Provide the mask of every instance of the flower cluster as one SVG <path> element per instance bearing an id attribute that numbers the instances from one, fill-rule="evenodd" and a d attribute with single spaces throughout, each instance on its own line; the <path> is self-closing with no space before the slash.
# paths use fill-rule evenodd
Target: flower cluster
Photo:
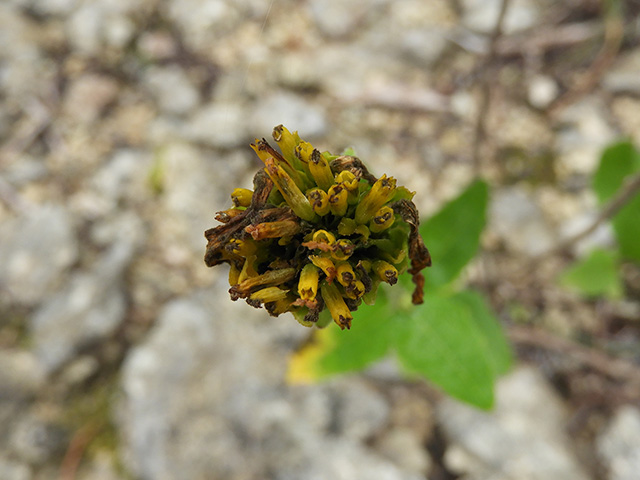
<path id="1" fill-rule="evenodd" d="M 320 152 L 281 125 L 274 129 L 273 136 L 282 153 L 271 147 L 264 138 L 250 145 L 265 165 L 254 177 L 254 190 L 236 188 L 231 195 L 233 207 L 217 213 L 216 218 L 222 225 L 205 231 L 207 243 L 205 262 L 208 266 L 229 263 L 230 296 L 234 300 L 241 298 L 256 308 L 264 306 L 273 317 L 289 311 L 304 326 L 323 326 L 332 318 L 342 329 L 351 327 L 352 314 L 362 302 L 372 304 L 381 281 L 393 285 L 406 269 L 412 274 L 415 287 L 413 303 L 422 303 L 424 279 L 420 271 L 431 263 L 429 253 L 418 232 L 419 216 L 412 199 L 414 193 L 401 186 L 391 176 L 374 177 L 357 157 Z"/>

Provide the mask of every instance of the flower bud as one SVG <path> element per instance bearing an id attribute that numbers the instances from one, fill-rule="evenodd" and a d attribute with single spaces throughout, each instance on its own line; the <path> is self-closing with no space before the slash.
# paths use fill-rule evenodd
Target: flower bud
<path id="1" fill-rule="evenodd" d="M 334 183 L 334 177 L 328 162 L 318 150 L 314 149 L 309 156 L 308 166 L 311 174 L 320 189 L 327 191 Z"/>
<path id="2" fill-rule="evenodd" d="M 253 193 L 251 190 L 244 188 L 235 188 L 231 195 L 232 201 L 235 207 L 248 207 L 251 203 Z"/>
<path id="3" fill-rule="evenodd" d="M 341 184 L 337 184 L 331 186 L 328 191 L 328 200 L 332 214 L 336 216 L 341 217 L 345 215 L 348 207 L 348 191 Z"/>
<path id="4" fill-rule="evenodd" d="M 318 267 L 311 263 L 304 266 L 301 272 L 298 287 L 298 292 L 301 299 L 306 300 L 315 300 L 318 289 L 319 271 Z"/>
<path id="5" fill-rule="evenodd" d="M 266 222 L 255 225 L 246 226 L 245 231 L 252 236 L 253 240 L 257 241 L 269 238 L 279 238 L 294 235 L 299 232 L 301 228 L 299 223 L 291 220 L 282 220 L 284 221 Z"/>
<path id="6" fill-rule="evenodd" d="M 287 203 L 298 217 L 308 221 L 316 219 L 317 217 L 310 203 L 290 177 L 280 166 L 276 164 L 273 158 L 269 158 L 265 161 L 267 173 L 282 195 Z"/>
<path id="7" fill-rule="evenodd" d="M 385 174 L 377 180 L 369 191 L 364 196 L 356 207 L 355 218 L 356 222 L 360 224 L 367 224 L 381 207 L 391 199 L 396 187 L 396 180 L 392 177 L 387 178 Z"/>
<path id="8" fill-rule="evenodd" d="M 389 206 L 384 206 L 377 211 L 375 215 L 372 219 L 369 224 L 369 228 L 372 233 L 378 233 L 390 227 L 394 223 L 395 217 L 393 210 Z"/>
<path id="9" fill-rule="evenodd" d="M 379 279 L 391 285 L 397 284 L 398 276 L 398 272 L 396 268 L 392 265 L 387 262 L 382 260 L 377 261 L 373 262 L 372 267 L 373 270 L 377 275 Z"/>
<path id="10" fill-rule="evenodd" d="M 330 211 L 329 197 L 325 191 L 318 188 L 313 188 L 307 192 L 307 198 L 312 206 L 315 213 L 321 216 L 327 215 Z"/>
<path id="11" fill-rule="evenodd" d="M 326 282 L 322 282 L 321 287 L 321 291 L 324 302 L 328 309 L 335 323 L 342 329 L 346 328 L 349 329 L 351 325 L 352 315 L 337 287 L 334 285 Z"/>

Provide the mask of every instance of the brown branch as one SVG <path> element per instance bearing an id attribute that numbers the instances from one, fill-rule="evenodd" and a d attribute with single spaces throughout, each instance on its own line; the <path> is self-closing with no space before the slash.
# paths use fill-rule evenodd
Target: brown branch
<path id="1" fill-rule="evenodd" d="M 617 195 L 610 199 L 605 205 L 591 224 L 581 231 L 561 242 L 550 250 L 543 253 L 535 257 L 537 259 L 547 255 L 560 253 L 564 251 L 574 244 L 587 237 L 591 234 L 604 222 L 616 215 L 633 197 L 640 192 L 640 173 L 639 173 L 627 179 L 619 191 Z"/>
<path id="2" fill-rule="evenodd" d="M 87 447 L 98 434 L 102 428 L 102 422 L 90 421 L 77 430 L 73 436 L 70 442 L 61 464 L 60 469 L 59 480 L 74 480 L 76 477 L 76 473 L 81 462 Z"/>
<path id="3" fill-rule="evenodd" d="M 628 361 L 619 358 L 615 358 L 593 348 L 586 347 L 569 340 L 556 336 L 543 330 L 530 327 L 516 326 L 509 326 L 508 335 L 511 341 L 517 344 L 561 352 L 571 357 L 578 362 L 611 378 L 620 381 L 629 382 L 632 387 L 640 392 L 640 366 Z"/>
<path id="4" fill-rule="evenodd" d="M 485 71 L 483 72 L 481 96 L 477 115 L 477 119 L 475 127 L 473 151 L 472 161 L 476 175 L 479 174 L 481 163 L 481 148 L 486 138 L 486 122 L 491 101 L 491 82 L 487 71 L 497 56 L 497 51 L 498 41 L 502 34 L 504 21 L 510 0 L 502 0 L 502 1 L 497 21 L 490 39 L 489 48 L 482 67 Z"/>
<path id="5" fill-rule="evenodd" d="M 622 15 L 619 11 L 607 12 L 604 22 L 605 26 L 603 45 L 596 57 L 588 69 L 566 93 L 554 101 L 550 107 L 550 112 L 553 113 L 566 106 L 577 101 L 581 97 L 595 88 L 604 74 L 615 59 L 621 46 L 624 35 L 624 26 Z"/>

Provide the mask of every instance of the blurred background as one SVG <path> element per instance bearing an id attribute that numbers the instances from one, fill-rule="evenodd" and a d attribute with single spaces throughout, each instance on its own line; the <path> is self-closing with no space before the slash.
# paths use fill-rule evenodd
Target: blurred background
<path id="1" fill-rule="evenodd" d="M 593 234 L 558 251 L 559 242 L 591 224 L 600 208 L 590 182 L 604 147 L 623 137 L 640 144 L 640 3 L 636 0 L 454 0 L 370 0 L 3 0 L 0 4 L 0 478 L 4 480 L 246 479 L 633 480 L 640 470 L 640 269 L 631 263 L 621 267 L 622 297 L 586 299 L 556 282 L 561 271 L 595 245 L 610 247 L 615 240 L 605 220 Z M 229 300 L 226 268 L 205 268 L 203 231 L 215 225 L 214 212 L 228 207 L 233 186 L 249 187 L 260 162 L 247 145 L 282 123 L 321 149 L 337 152 L 351 145 L 375 175 L 391 174 L 410 189 L 423 216 L 431 214 L 479 175 L 491 184 L 490 218 L 481 253 L 466 274 L 466 281 L 485 293 L 513 341 L 518 366 L 498 384 L 496 410 L 483 413 L 447 398 L 425 383 L 405 380 L 392 361 L 317 385 L 292 386 L 285 383 L 288 357 L 310 334 L 289 315 L 271 319 L 266 313 Z"/>

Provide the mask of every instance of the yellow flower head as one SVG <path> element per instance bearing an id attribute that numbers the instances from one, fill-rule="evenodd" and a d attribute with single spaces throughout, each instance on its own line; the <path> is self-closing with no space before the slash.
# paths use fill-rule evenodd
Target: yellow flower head
<path id="1" fill-rule="evenodd" d="M 351 327 L 352 314 L 363 302 L 371 304 L 380 282 L 395 284 L 399 275 L 408 270 L 416 286 L 412 299 L 416 303 L 422 303 L 424 279 L 420 271 L 431 263 L 429 253 L 418 232 L 418 212 L 411 200 L 414 195 L 390 176 L 374 177 L 357 157 L 346 155 L 338 156 L 318 150 L 281 125 L 274 129 L 273 136 L 282 152 L 270 146 L 266 140 L 256 140 L 252 147 L 265 166 L 255 175 L 253 190 L 237 188 L 231 194 L 233 208 L 217 213 L 216 219 L 223 224 L 204 232 L 208 242 L 204 261 L 209 267 L 228 262 L 231 299 L 244 298 L 250 306 L 263 307 L 274 317 L 290 311 L 301 324 L 322 326 L 332 318 L 342 329 Z"/>

